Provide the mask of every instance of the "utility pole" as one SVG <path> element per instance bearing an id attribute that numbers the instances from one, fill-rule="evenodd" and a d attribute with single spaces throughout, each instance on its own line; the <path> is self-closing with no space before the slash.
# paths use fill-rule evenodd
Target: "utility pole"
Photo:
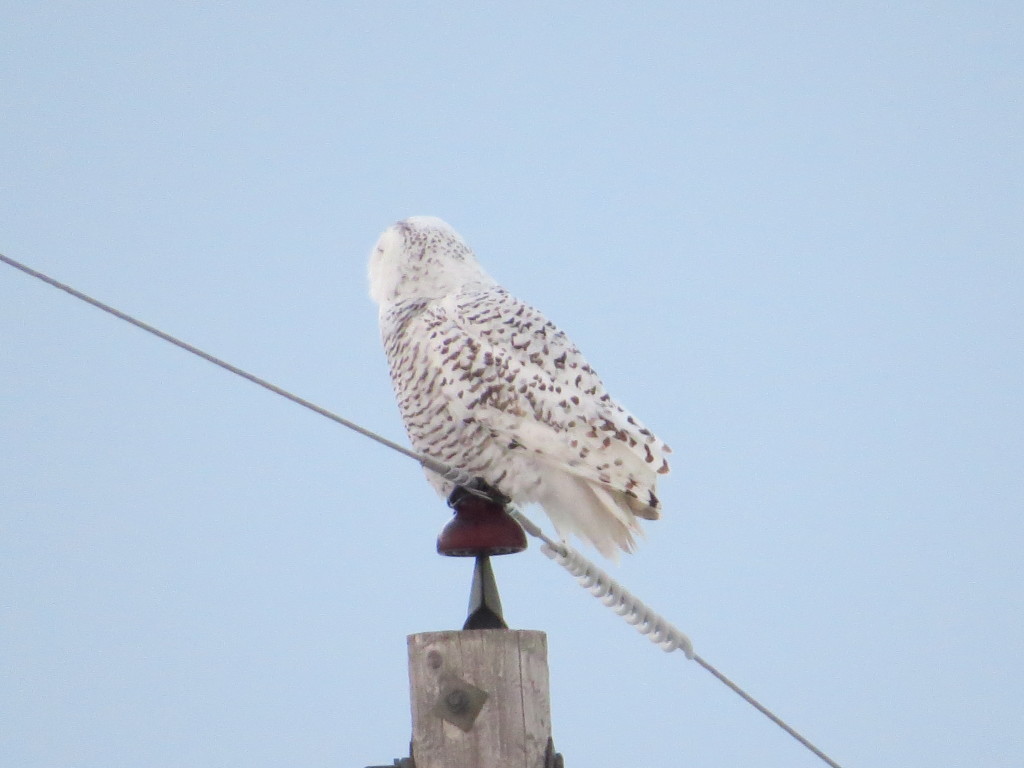
<path id="1" fill-rule="evenodd" d="M 471 488 L 458 487 L 448 500 L 455 514 L 438 537 L 437 550 L 441 555 L 476 558 L 468 614 L 463 630 L 419 633 L 407 636 L 412 718 L 411 756 L 393 761 L 399 768 L 563 768 L 563 759 L 554 749 L 551 727 L 546 635 L 541 631 L 509 629 L 505 622 L 489 557 L 520 552 L 526 548 L 525 532 L 506 512 L 507 499 L 478 481 Z"/>

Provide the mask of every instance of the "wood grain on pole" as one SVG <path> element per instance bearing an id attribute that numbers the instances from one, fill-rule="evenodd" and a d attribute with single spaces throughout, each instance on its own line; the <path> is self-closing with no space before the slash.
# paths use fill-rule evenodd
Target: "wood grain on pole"
<path id="1" fill-rule="evenodd" d="M 413 729 L 413 757 L 417 768 L 544 768 L 545 755 L 551 732 L 546 636 L 540 631 L 488 629 L 422 633 L 408 636 L 408 643 Z"/>

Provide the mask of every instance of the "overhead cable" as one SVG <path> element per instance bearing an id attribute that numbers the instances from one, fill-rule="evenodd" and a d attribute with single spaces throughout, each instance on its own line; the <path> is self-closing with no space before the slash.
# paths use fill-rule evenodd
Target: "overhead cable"
<path id="1" fill-rule="evenodd" d="M 680 650 L 776 724 L 832 768 L 842 767 L 780 718 L 694 652 L 690 639 L 683 633 L 637 598 L 591 561 L 565 543 L 553 540 L 519 510 L 513 509 L 511 513 L 529 534 L 543 541 L 540 551 L 576 577 L 581 585 L 665 651 Z M 47 275 L 0 253 L 0 261 L 155 336 L 406 456 L 457 485 L 468 485 L 473 478 L 469 473 L 428 456 L 417 453 L 376 433 L 219 358 Z"/>

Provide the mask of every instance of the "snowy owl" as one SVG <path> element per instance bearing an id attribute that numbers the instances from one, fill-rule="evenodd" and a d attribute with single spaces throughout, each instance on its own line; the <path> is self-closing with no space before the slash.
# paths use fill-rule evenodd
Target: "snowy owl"
<path id="1" fill-rule="evenodd" d="M 413 217 L 392 225 L 382 234 L 371 255 L 369 270 L 370 294 L 379 306 L 380 328 L 398 404 L 414 449 L 478 477 L 519 505 L 540 503 L 563 539 L 574 533 L 611 558 L 618 549 L 631 552 L 640 529 L 638 518 L 657 520 L 661 506 L 655 492 L 656 476 L 670 471 L 665 456 L 671 450 L 606 392 L 600 379 L 568 337 L 535 309 L 510 295 L 480 267 L 471 249 L 447 223 L 435 217 Z M 445 497 L 454 490 L 451 483 L 428 471 L 428 480 Z"/>

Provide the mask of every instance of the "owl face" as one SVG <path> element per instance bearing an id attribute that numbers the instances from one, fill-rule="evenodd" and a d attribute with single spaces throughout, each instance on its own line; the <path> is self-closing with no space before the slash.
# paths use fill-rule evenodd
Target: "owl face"
<path id="1" fill-rule="evenodd" d="M 439 218 L 419 216 L 400 221 L 388 228 L 380 237 L 371 254 L 369 268 L 370 295 L 381 306 L 412 299 L 438 299 L 454 292 L 473 282 L 492 282 L 481 269 L 471 249 L 451 227 Z"/>

